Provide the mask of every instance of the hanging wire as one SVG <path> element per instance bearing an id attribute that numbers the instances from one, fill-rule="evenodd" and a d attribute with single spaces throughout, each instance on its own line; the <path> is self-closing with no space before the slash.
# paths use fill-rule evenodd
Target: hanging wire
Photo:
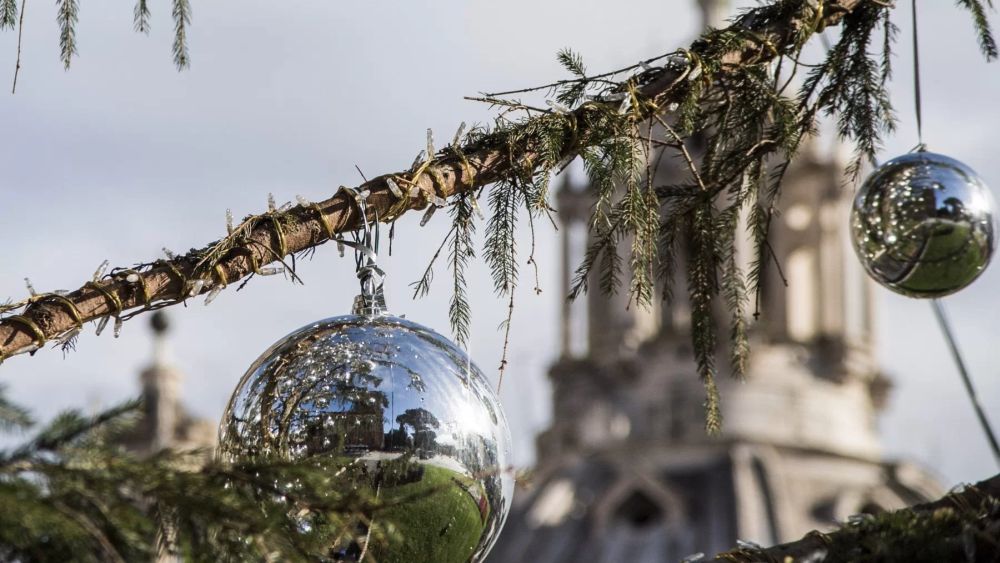
<path id="1" fill-rule="evenodd" d="M 914 96 L 914 102 L 918 141 L 917 150 L 921 151 L 925 150 L 925 146 L 922 134 L 922 105 L 919 54 L 917 0 L 912 0 L 912 34 L 913 56 Z"/>
<path id="2" fill-rule="evenodd" d="M 932 299 L 931 302 L 936 318 L 941 329 L 944 334 L 951 353 L 960 374 L 966 391 L 989 443 L 996 461 L 1000 466 L 1000 446 L 981 405 L 962 356 L 959 350 L 945 312 L 943 304 L 938 299 Z"/>
<path id="3" fill-rule="evenodd" d="M 963 383 L 966 392 L 972 405 L 998 465 L 1000 465 L 1000 445 L 979 401 L 964 359 L 959 349 L 942 303 L 939 299 L 931 299 L 931 305 L 940 328 L 944 336 Z M 912 0 L 912 32 L 913 52 L 914 106 L 918 140 L 915 150 L 920 151 L 926 150 L 922 133 L 922 104 L 919 53 L 918 19 L 917 0 Z"/>

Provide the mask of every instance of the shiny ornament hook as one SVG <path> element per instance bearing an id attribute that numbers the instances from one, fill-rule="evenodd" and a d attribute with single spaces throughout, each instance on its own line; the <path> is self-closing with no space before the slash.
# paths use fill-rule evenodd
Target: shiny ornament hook
<path id="1" fill-rule="evenodd" d="M 377 264 L 377 255 L 380 236 L 377 211 L 371 222 L 368 217 L 367 198 L 370 193 L 366 190 L 360 192 L 354 188 L 342 187 L 341 189 L 350 195 L 358 207 L 362 220 L 361 233 L 353 233 L 354 241 L 340 240 L 342 244 L 349 246 L 355 250 L 356 273 L 361 285 L 361 293 L 354 299 L 353 314 L 372 317 L 384 314 L 386 310 L 383 287 L 384 287 L 385 272 Z"/>

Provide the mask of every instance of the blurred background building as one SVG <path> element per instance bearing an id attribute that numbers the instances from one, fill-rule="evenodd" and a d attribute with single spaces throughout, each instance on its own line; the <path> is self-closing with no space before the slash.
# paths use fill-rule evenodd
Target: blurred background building
<path id="1" fill-rule="evenodd" d="M 827 529 L 855 514 L 894 509 L 940 496 L 944 491 L 933 477 L 916 465 L 882 459 L 876 421 L 890 388 L 876 361 L 872 286 L 854 258 L 846 231 L 851 191 L 837 155 L 824 154 L 813 145 L 805 148 L 786 176 L 779 210 L 768 237 L 781 272 L 770 266 L 763 271 L 760 321 L 752 326 L 752 357 L 744 381 L 732 377 L 721 366 L 718 379 L 725 423 L 721 437 L 709 438 L 704 431 L 704 390 L 692 355 L 689 306 L 681 296 L 686 282 L 680 266 L 674 303 L 648 309 L 628 306 L 627 291 L 614 296 L 592 291 L 581 304 L 565 303 L 562 312 L 562 354 L 548 372 L 553 386 L 553 421 L 537 440 L 537 465 L 530 483 L 515 494 L 515 508 L 490 559 L 493 563 L 538 562 L 632 563 L 674 561 L 698 552 L 712 554 L 734 547 L 739 539 L 767 545 L 796 539 L 813 529 Z M 571 274 L 586 250 L 593 191 L 565 180 L 558 194 L 563 260 L 563 294 L 568 294 Z M 699 0 L 708 24 L 721 22 L 727 3 L 721 0 Z M 663 170 L 654 185 L 680 184 L 685 169 Z M 727 327 L 728 312 L 719 307 L 716 326 Z M 727 337 L 722 337 L 717 357 L 726 358 Z M 744 260 L 751 253 L 748 243 L 739 249 Z"/>
<path id="2" fill-rule="evenodd" d="M 731 377 L 720 368 L 719 383 L 725 422 L 722 436 L 710 439 L 704 431 L 704 389 L 698 378 L 690 341 L 689 311 L 679 297 L 672 306 L 649 311 L 625 307 L 626 296 L 589 295 L 583 311 L 568 305 L 563 314 L 563 356 L 550 368 L 554 405 L 553 423 L 537 440 L 537 465 L 529 485 L 515 494 L 515 508 L 490 559 L 495 562 L 644 562 L 677 560 L 695 552 L 715 553 L 733 547 L 738 538 L 767 545 L 798 538 L 813 529 L 827 529 L 853 514 L 893 509 L 937 497 L 944 492 L 933 477 L 912 463 L 883 461 L 875 422 L 890 387 L 874 360 L 873 317 L 869 283 L 854 259 L 843 231 L 850 195 L 840 174 L 844 164 L 807 151 L 789 173 L 783 192 L 781 220 L 771 226 L 771 244 L 788 280 L 788 289 L 771 269 L 763 287 L 761 322 L 753 328 L 751 361 L 744 381 Z M 586 226 L 591 192 L 567 183 L 561 189 L 559 209 L 569 269 L 586 243 L 586 234 L 573 234 Z M 717 321 L 724 326 L 724 310 Z"/>
<path id="3" fill-rule="evenodd" d="M 181 402 L 181 386 L 185 375 L 171 361 L 168 334 L 170 328 L 167 315 L 160 310 L 151 315 L 150 324 L 153 334 L 153 348 L 151 362 L 139 373 L 140 399 L 143 403 L 142 415 L 138 422 L 122 439 L 123 446 L 139 454 L 151 454 L 165 448 L 184 450 L 204 449 L 209 456 L 217 441 L 218 425 L 217 421 L 192 416 Z"/>
<path id="4" fill-rule="evenodd" d="M 744 381 L 720 372 L 719 381 L 725 423 L 722 436 L 710 439 L 704 432 L 704 388 L 698 379 L 690 342 L 690 311 L 682 296 L 656 309 L 626 308 L 627 295 L 609 296 L 596 291 L 577 303 L 566 302 L 561 313 L 561 355 L 548 372 L 553 386 L 553 421 L 537 439 L 537 463 L 531 479 L 516 492 L 514 509 L 489 559 L 493 563 L 552 562 L 635 563 L 673 561 L 697 552 L 713 553 L 733 547 L 739 539 L 767 545 L 798 538 L 813 529 L 827 529 L 851 515 L 893 509 L 941 496 L 943 488 L 918 465 L 883 460 L 875 422 L 891 388 L 876 362 L 871 285 L 851 253 L 843 221 L 851 195 L 842 176 L 843 162 L 809 147 L 790 170 L 783 191 L 780 220 L 772 225 L 771 245 L 787 279 L 787 289 L 777 271 L 769 268 L 762 292 L 761 321 L 754 326 L 751 362 Z M 212 451 L 217 440 L 217 422 L 190 415 L 180 400 L 184 374 L 171 362 L 168 316 L 158 311 L 150 319 L 153 346 L 150 363 L 139 374 L 144 416 L 122 442 L 136 453 L 149 454 L 166 447 Z M 557 194 L 563 253 L 563 294 L 568 293 L 572 271 L 585 250 L 592 191 L 565 179 Z M 657 184 L 677 182 L 676 169 L 657 179 Z M 717 322 L 723 327 L 729 314 L 720 308 Z M 724 338 L 718 355 L 725 358 Z"/>

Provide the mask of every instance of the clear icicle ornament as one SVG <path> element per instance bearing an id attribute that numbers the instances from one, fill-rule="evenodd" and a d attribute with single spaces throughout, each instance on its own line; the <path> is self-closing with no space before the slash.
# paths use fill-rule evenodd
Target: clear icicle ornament
<path id="1" fill-rule="evenodd" d="M 888 289 L 910 297 L 937 298 L 959 291 L 979 277 L 989 264 L 995 248 L 995 205 L 988 187 L 972 169 L 957 160 L 936 153 L 917 151 L 891 160 L 876 169 L 866 180 L 856 195 L 851 211 L 851 238 L 859 259 L 870 276 Z"/>
<path id="2" fill-rule="evenodd" d="M 376 265 L 377 238 L 367 229 L 363 239 L 344 243 L 357 249 L 357 266 L 362 288 L 351 314 L 314 322 L 286 336 L 264 352 L 243 376 L 227 406 L 220 428 L 219 454 L 228 461 L 334 459 L 339 469 L 329 471 L 334 495 L 364 487 L 390 506 L 368 516 L 347 533 L 355 540 L 331 549 L 330 558 L 340 561 L 357 561 L 362 552 L 381 562 L 432 561 L 436 563 L 482 562 L 495 542 L 510 509 L 514 485 L 511 473 L 511 442 L 507 422 L 495 392 L 461 348 L 433 330 L 387 313 L 382 289 L 384 273 Z M 367 526 L 393 526 L 394 534 L 371 534 Z M 309 515 L 298 515 L 302 529 L 316 529 Z"/>

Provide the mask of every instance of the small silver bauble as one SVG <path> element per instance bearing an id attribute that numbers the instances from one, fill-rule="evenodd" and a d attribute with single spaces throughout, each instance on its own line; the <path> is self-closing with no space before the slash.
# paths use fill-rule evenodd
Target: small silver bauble
<path id="1" fill-rule="evenodd" d="M 228 460 L 280 459 L 297 460 L 318 456 L 342 460 L 345 470 L 334 483 L 349 489 L 359 484 L 349 476 L 363 474 L 369 485 L 377 481 L 381 500 L 403 499 L 373 517 L 376 527 L 380 519 L 393 524 L 385 542 L 359 548 L 358 544 L 334 547 L 333 560 L 352 561 L 365 550 L 378 562 L 408 562 L 462 563 L 483 561 L 493 545 L 509 511 L 513 492 L 509 430 L 500 403 L 478 368 L 449 340 L 421 325 L 377 311 L 373 314 L 347 315 L 323 320 L 299 329 L 273 345 L 250 368 L 240 382 L 224 414 L 220 431 L 219 452 Z"/>
<path id="2" fill-rule="evenodd" d="M 953 293 L 972 283 L 987 267 L 994 251 L 996 230 L 993 199 L 986 185 L 972 169 L 957 160 L 936 153 L 917 151 L 891 160 L 876 169 L 866 180 L 855 197 L 851 214 L 851 236 L 858 258 L 872 278 L 889 289 L 910 297 L 935 298 Z"/>

